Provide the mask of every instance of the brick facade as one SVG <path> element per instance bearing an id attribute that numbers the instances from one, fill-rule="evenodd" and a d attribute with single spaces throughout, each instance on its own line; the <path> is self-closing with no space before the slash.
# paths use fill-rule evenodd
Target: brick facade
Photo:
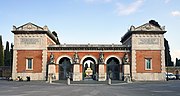
<path id="1" fill-rule="evenodd" d="M 137 67 L 136 71 L 138 72 L 136 73 L 160 73 L 161 71 L 161 51 L 155 50 L 149 50 L 151 51 L 147 50 L 139 50 L 141 51 L 136 51 L 136 58 L 137 62 L 136 60 Z M 145 58 L 152 58 L 152 70 L 145 70 Z"/>
<path id="2" fill-rule="evenodd" d="M 107 80 L 108 75 L 110 75 L 110 71 L 112 71 L 112 76 L 117 80 L 145 80 L 143 81 L 152 80 L 165 80 L 164 73 L 165 75 L 165 67 L 164 44 L 164 38 L 163 34 L 166 32 L 162 26 L 162 28 L 149 23 L 143 25 L 138 27 L 131 26 L 127 33 L 121 38 L 122 45 L 120 44 L 60 44 L 59 46 L 58 42 L 57 37 L 52 34 L 47 27 L 48 26 L 40 27 L 31 23 L 27 23 L 22 26 L 18 27 L 13 26 L 14 40 L 13 65 L 12 77 L 14 80 L 18 76 L 24 77 L 28 76 L 32 77 L 32 80 L 46 80 L 51 77 L 48 76 L 52 75 L 57 78 L 54 80 L 58 80 L 66 75 L 69 70 L 64 72 L 59 62 L 65 62 L 69 67 L 69 61 L 67 61 L 63 58 L 68 58 L 70 61 L 72 79 L 75 81 L 83 80 L 85 71 L 84 68 L 84 64 L 83 64 L 85 60 L 91 60 L 96 67 L 91 66 L 94 71 L 92 77 L 95 76 L 97 81 L 103 81 Z M 152 69 L 149 70 L 145 69 L 145 58 L 152 58 Z M 32 70 L 27 70 L 26 66 L 27 64 L 27 58 L 33 58 L 33 66 Z M 108 62 L 112 64 L 113 65 L 107 65 Z M 75 53 L 78 56 L 75 59 Z M 53 55 L 54 58 L 49 57 Z M 54 62 L 51 62 L 53 59 Z"/>
<path id="3" fill-rule="evenodd" d="M 17 65 L 18 63 L 17 68 L 17 72 L 20 73 L 24 72 L 29 73 L 41 73 L 42 71 L 42 50 L 18 50 L 17 53 L 18 53 L 17 56 Z M 26 59 L 28 58 L 33 58 L 33 70 L 27 70 L 26 67 Z"/>

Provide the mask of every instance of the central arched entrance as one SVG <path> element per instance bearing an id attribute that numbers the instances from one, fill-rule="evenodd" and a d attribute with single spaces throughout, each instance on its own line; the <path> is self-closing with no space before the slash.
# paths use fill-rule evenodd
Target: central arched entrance
<path id="1" fill-rule="evenodd" d="M 73 67 L 71 63 L 69 58 L 65 57 L 64 57 L 60 59 L 59 62 L 59 80 L 63 80 L 67 79 L 68 74 L 72 79 Z"/>
<path id="2" fill-rule="evenodd" d="M 107 62 L 107 71 L 108 75 L 107 76 L 109 75 L 112 80 L 119 80 L 120 78 L 120 63 L 118 59 L 114 57 L 112 57 L 108 59 Z"/>
<path id="3" fill-rule="evenodd" d="M 85 80 L 97 80 L 97 75 L 98 71 L 97 70 L 98 68 L 96 67 L 98 67 L 95 61 L 92 57 L 86 57 L 83 61 L 82 66 L 83 72 L 82 76 L 84 81 Z"/>

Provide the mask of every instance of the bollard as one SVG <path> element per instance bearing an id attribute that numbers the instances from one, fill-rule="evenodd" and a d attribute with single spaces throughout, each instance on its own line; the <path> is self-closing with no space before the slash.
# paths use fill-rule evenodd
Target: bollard
<path id="1" fill-rule="evenodd" d="M 50 75 L 49 77 L 49 81 L 50 85 L 52 83 L 52 79 Z"/>
<path id="2" fill-rule="evenodd" d="M 68 76 L 67 81 L 67 85 L 70 85 L 70 78 Z"/>
<path id="3" fill-rule="evenodd" d="M 125 79 L 126 83 L 131 83 L 131 79 L 130 76 L 125 76 Z"/>
<path id="4" fill-rule="evenodd" d="M 112 77 L 112 73 L 111 69 L 108 73 L 108 85 L 111 85 L 112 83 L 111 79 Z"/>
<path id="5" fill-rule="evenodd" d="M 108 78 L 108 85 L 111 85 L 112 81 L 111 83 L 111 78 Z"/>
<path id="6" fill-rule="evenodd" d="M 129 83 L 129 77 L 127 75 L 126 82 L 127 83 Z"/>
<path id="7" fill-rule="evenodd" d="M 51 85 L 52 82 L 52 78 L 53 80 L 52 75 L 54 74 L 49 74 L 49 78 L 48 76 L 49 79 L 48 80 Z"/>

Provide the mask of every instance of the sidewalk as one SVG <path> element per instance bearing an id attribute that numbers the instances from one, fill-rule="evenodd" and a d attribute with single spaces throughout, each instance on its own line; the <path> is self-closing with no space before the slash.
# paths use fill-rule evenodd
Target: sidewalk
<path id="1" fill-rule="evenodd" d="M 108 83 L 108 81 L 102 81 L 88 80 L 83 80 L 81 81 L 71 81 L 71 83 L 70 81 L 71 85 L 90 85 L 88 84 L 95 85 L 107 85 Z M 125 81 L 113 80 L 112 79 L 112 84 L 110 85 L 116 85 L 125 84 L 126 82 Z M 59 84 L 57 83 L 62 84 L 67 84 L 67 80 L 59 80 L 57 81 L 53 81 L 53 83 L 56 83 Z"/>

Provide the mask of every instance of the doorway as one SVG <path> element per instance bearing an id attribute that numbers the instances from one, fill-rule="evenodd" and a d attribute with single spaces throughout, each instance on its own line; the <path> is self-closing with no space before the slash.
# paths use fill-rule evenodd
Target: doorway
<path id="1" fill-rule="evenodd" d="M 97 64 L 96 64 L 94 59 L 90 57 L 88 57 L 84 59 L 83 62 L 82 68 L 83 70 L 83 75 L 82 73 L 83 77 L 82 75 L 83 79 L 84 80 L 97 80 L 97 76 L 98 72 L 97 68 L 98 70 L 97 66 L 98 68 Z"/>
<path id="2" fill-rule="evenodd" d="M 59 80 L 63 80 L 67 79 L 67 78 L 69 75 L 72 80 L 73 67 L 71 63 L 69 58 L 65 57 L 64 57 L 60 59 L 59 62 Z"/>
<path id="3" fill-rule="evenodd" d="M 113 80 L 119 80 L 120 78 L 120 63 L 118 59 L 114 57 L 112 57 L 108 59 L 107 62 L 107 75 L 108 73 L 107 77 L 108 76 Z"/>

